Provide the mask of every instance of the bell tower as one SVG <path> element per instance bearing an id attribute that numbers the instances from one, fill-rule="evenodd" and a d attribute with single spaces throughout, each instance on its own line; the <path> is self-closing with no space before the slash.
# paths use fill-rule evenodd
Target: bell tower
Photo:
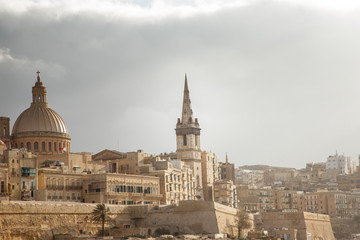
<path id="1" fill-rule="evenodd" d="M 0 117 L 0 140 L 1 140 L 5 143 L 8 148 L 10 148 L 10 118 L 6 117 Z"/>
<path id="2" fill-rule="evenodd" d="M 194 120 L 190 97 L 187 79 L 187 75 L 185 73 L 185 80 L 183 100 L 182 115 L 181 119 L 178 118 L 175 131 L 176 131 L 177 154 L 177 158 L 182 160 L 186 164 L 190 166 L 194 174 L 195 178 L 197 193 L 196 192 L 197 198 L 203 198 L 202 189 L 202 177 L 201 160 L 200 137 L 200 132 L 201 128 L 196 117 Z"/>

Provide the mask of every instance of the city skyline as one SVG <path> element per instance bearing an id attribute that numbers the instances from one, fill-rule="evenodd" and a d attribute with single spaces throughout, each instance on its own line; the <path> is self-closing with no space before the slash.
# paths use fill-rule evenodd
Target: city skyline
<path id="1" fill-rule="evenodd" d="M 1 76 L 0 99 L 1 103 L 0 114 L 11 118 L 11 128 L 22 111 L 29 107 L 31 100 L 31 89 L 36 79 L 36 70 L 40 70 L 41 79 L 47 88 L 49 106 L 63 117 L 72 139 L 72 151 L 77 152 L 87 151 L 96 153 L 106 148 L 126 152 L 141 149 L 148 153 L 157 154 L 176 150 L 175 130 L 177 118 L 181 117 L 184 75 L 187 74 L 194 118 L 198 118 L 201 129 L 201 149 L 214 152 L 223 163 L 227 152 L 230 161 L 237 166 L 259 164 L 303 168 L 307 162 L 325 162 L 327 157 L 337 151 L 351 157 L 357 162 L 357 156 L 360 152 L 358 137 L 360 133 L 360 111 L 357 105 L 360 101 L 360 83 L 357 79 L 360 72 L 356 64 L 359 60 L 359 3 L 346 0 L 342 5 L 335 1 L 320 1 L 315 6 L 309 1 L 294 3 L 288 1 L 226 1 L 222 3 L 194 1 L 178 4 L 168 1 L 154 1 L 145 6 L 131 1 L 111 5 L 111 1 L 93 2 L 86 6 L 79 3 L 63 2 L 1 1 L 0 32 L 0 63 Z"/>

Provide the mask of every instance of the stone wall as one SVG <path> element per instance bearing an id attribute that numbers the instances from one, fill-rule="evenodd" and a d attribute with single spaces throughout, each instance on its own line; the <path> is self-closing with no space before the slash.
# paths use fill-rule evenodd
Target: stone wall
<path id="1" fill-rule="evenodd" d="M 172 233 L 199 234 L 208 234 L 225 233 L 233 236 L 237 232 L 233 228 L 235 220 L 236 210 L 232 208 L 214 202 L 198 201 L 181 201 L 178 206 L 168 206 L 164 208 L 154 209 L 149 212 L 146 218 L 140 219 L 136 222 L 139 227 L 153 229 L 162 228 L 166 228 Z"/>
<path id="2" fill-rule="evenodd" d="M 124 236 L 129 233 L 135 234 L 146 235 L 154 234 L 157 229 L 167 229 L 172 233 L 177 232 L 183 234 L 209 234 L 226 233 L 233 236 L 234 231 L 233 229 L 236 213 L 235 209 L 214 202 L 196 201 L 181 201 L 178 206 L 174 205 L 169 205 L 160 207 L 155 205 L 138 205 L 134 206 L 106 205 L 110 210 L 110 216 L 105 228 Z M 90 218 L 92 211 L 97 204 L 26 201 L 12 201 L 10 202 L 0 202 L 0 238 L 5 240 L 9 239 L 53 239 L 54 236 L 64 234 L 79 235 L 84 234 L 91 235 L 95 235 L 101 227 L 101 225 L 92 223 Z"/>
<path id="3" fill-rule="evenodd" d="M 306 212 L 265 212 L 263 215 L 263 228 L 269 231 L 270 234 L 275 236 L 279 233 L 278 230 L 282 230 L 286 229 L 289 233 L 291 235 L 291 239 L 295 239 L 296 234 L 298 240 L 306 240 L 310 235 L 312 240 L 320 239 L 327 240 L 331 240 L 335 239 L 331 225 L 329 215 L 318 214 Z"/>
<path id="4" fill-rule="evenodd" d="M 100 225 L 94 224 L 90 221 L 90 215 L 96 204 L 72 203 L 37 202 L 17 202 L 10 202 L 0 203 L 0 238 L 5 240 L 9 239 L 52 239 L 55 235 L 68 233 L 74 235 L 78 235 L 81 233 L 93 235 L 96 234 Z M 121 219 L 120 215 L 124 215 L 126 219 L 130 219 L 126 207 L 118 206 L 109 206 L 113 219 L 117 218 Z"/>

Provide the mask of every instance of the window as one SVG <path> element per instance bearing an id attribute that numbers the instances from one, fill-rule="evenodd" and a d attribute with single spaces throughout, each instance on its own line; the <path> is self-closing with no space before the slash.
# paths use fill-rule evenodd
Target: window
<path id="1" fill-rule="evenodd" d="M 34 145 L 34 150 L 37 151 L 38 151 L 38 142 L 35 142 Z"/>
<path id="2" fill-rule="evenodd" d="M 51 151 L 52 143 L 50 141 L 48 144 L 48 151 Z"/>
<path id="3" fill-rule="evenodd" d="M 24 143 L 21 143 L 20 147 L 23 148 L 24 148 Z"/>
<path id="4" fill-rule="evenodd" d="M 187 144 L 187 142 L 186 135 L 183 135 L 183 145 L 186 146 Z"/>
<path id="5" fill-rule="evenodd" d="M 54 141 L 54 151 L 56 151 L 57 147 L 57 145 Z"/>
<path id="6" fill-rule="evenodd" d="M 42 142 L 42 151 L 45 151 L 45 142 Z"/>
<path id="7" fill-rule="evenodd" d="M 0 188 L 2 193 L 5 192 L 5 185 L 4 181 L 1 181 L 1 187 Z"/>
<path id="8" fill-rule="evenodd" d="M 31 150 L 31 143 L 29 142 L 27 142 L 27 149 L 30 150 Z"/>

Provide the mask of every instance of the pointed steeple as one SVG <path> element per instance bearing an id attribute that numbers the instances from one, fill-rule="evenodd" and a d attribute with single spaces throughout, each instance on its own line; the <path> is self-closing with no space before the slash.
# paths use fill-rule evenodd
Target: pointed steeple
<path id="1" fill-rule="evenodd" d="M 188 86 L 187 80 L 187 76 L 185 73 L 184 95 L 183 98 L 182 120 L 182 123 L 191 123 L 194 121 L 193 116 L 193 112 L 192 110 L 191 103 Z"/>

